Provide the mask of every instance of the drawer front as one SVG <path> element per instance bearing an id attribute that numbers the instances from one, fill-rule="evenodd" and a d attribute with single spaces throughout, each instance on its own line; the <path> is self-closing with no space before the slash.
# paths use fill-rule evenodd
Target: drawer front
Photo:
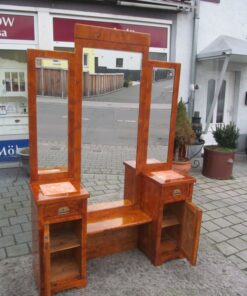
<path id="1" fill-rule="evenodd" d="M 54 218 L 55 219 L 68 217 L 76 215 L 82 215 L 82 205 L 80 200 L 76 200 L 78 201 L 71 201 L 61 202 L 49 205 L 44 206 L 44 219 L 49 219 L 49 220 Z"/>
<path id="2" fill-rule="evenodd" d="M 186 200 L 190 199 L 189 190 L 189 186 L 191 185 L 186 184 L 184 185 L 180 185 L 169 187 L 165 187 L 163 188 L 162 201 L 165 202 L 173 202 L 182 200 Z"/>

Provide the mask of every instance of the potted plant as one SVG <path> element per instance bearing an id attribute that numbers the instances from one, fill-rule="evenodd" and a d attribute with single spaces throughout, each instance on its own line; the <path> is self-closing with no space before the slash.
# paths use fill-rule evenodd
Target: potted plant
<path id="1" fill-rule="evenodd" d="M 181 100 L 180 100 L 178 104 L 176 120 L 176 125 L 174 145 L 174 152 L 173 169 L 176 170 L 181 171 L 187 174 L 191 167 L 191 163 L 187 157 L 187 145 L 194 143 L 196 137 L 191 125 L 191 123 L 188 117 L 185 103 Z"/>
<path id="2" fill-rule="evenodd" d="M 226 125 L 223 124 L 217 125 L 215 131 L 213 131 L 213 136 L 218 145 L 204 146 L 204 157 L 203 163 L 202 174 L 207 177 L 211 178 L 224 180 L 232 177 L 232 172 L 235 152 L 237 147 L 237 141 L 239 137 L 239 130 L 235 124 L 231 123 Z"/>

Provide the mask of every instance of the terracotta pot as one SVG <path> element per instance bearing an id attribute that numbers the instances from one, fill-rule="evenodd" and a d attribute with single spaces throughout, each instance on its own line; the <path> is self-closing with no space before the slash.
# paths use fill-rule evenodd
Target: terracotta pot
<path id="1" fill-rule="evenodd" d="M 183 174 L 188 175 L 189 172 L 191 168 L 191 162 L 188 160 L 184 160 L 186 161 L 173 161 L 172 164 L 172 168 L 173 170 Z"/>
<path id="2" fill-rule="evenodd" d="M 210 178 L 223 180 L 230 179 L 232 176 L 232 172 L 235 153 L 233 152 L 223 152 L 211 149 L 217 147 L 215 146 L 205 146 L 204 149 L 203 165 L 202 170 L 202 174 L 207 177 Z"/>

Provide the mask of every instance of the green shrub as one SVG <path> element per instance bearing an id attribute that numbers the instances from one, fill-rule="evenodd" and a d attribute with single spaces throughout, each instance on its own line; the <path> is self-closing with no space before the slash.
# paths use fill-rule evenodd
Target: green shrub
<path id="1" fill-rule="evenodd" d="M 234 123 L 232 123 L 225 125 L 221 125 L 221 124 L 216 126 L 216 130 L 212 132 L 215 140 L 220 147 L 230 149 L 236 149 L 237 145 L 237 141 L 239 137 L 239 130 Z"/>

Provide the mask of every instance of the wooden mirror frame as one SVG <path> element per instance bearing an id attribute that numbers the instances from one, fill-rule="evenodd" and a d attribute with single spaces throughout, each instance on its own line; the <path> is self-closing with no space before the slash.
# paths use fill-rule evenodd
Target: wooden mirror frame
<path id="1" fill-rule="evenodd" d="M 69 178 L 74 179 L 75 154 L 74 151 L 74 137 L 73 133 L 74 127 L 74 103 L 75 105 L 74 88 L 73 84 L 74 82 L 74 53 L 59 51 L 51 51 L 43 50 L 29 49 L 27 52 L 28 74 L 28 93 L 29 115 L 29 138 L 30 160 L 30 174 L 31 182 L 36 181 L 43 181 L 68 179 Z M 54 170 L 52 168 L 43 169 L 39 170 L 38 165 L 37 133 L 37 123 L 36 80 L 36 58 L 59 59 L 68 60 L 68 161 L 66 169 L 64 168 L 59 168 L 55 167 Z"/>
<path id="2" fill-rule="evenodd" d="M 76 87 L 75 90 L 76 103 L 75 114 L 76 121 L 75 126 L 75 147 L 76 153 L 75 172 L 76 178 L 80 179 L 81 173 L 81 139 L 82 131 L 81 133 L 82 125 L 81 119 L 82 107 L 82 102 L 83 98 L 82 93 L 82 74 L 83 70 L 82 59 L 82 54 L 83 48 L 92 48 L 114 50 L 118 50 L 141 53 L 142 54 L 141 75 L 140 83 L 139 104 L 138 130 L 137 135 L 136 162 L 138 171 L 144 165 L 145 161 L 142 151 L 143 145 L 144 123 L 147 110 L 146 97 L 147 92 L 146 92 L 148 68 L 148 59 L 150 40 L 149 34 L 131 32 L 120 30 L 114 30 L 107 28 L 101 28 L 93 26 L 75 24 L 75 61 L 76 65 L 75 80 Z"/>
<path id="3" fill-rule="evenodd" d="M 148 82 L 147 89 L 148 93 L 147 98 L 148 109 L 147 109 L 145 133 L 143 136 L 143 139 L 145 143 L 143 146 L 143 153 L 145 157 L 145 164 L 142 171 L 168 170 L 172 168 L 173 153 L 176 123 L 176 118 L 178 98 L 179 87 L 180 73 L 181 65 L 177 63 L 166 62 L 155 60 L 148 60 Z M 148 151 L 149 130 L 150 120 L 151 107 L 152 93 L 152 85 L 153 69 L 158 68 L 169 69 L 174 70 L 174 78 L 172 99 L 171 106 L 171 113 L 169 133 L 167 160 L 166 162 L 148 163 L 148 157 L 147 159 Z"/>

